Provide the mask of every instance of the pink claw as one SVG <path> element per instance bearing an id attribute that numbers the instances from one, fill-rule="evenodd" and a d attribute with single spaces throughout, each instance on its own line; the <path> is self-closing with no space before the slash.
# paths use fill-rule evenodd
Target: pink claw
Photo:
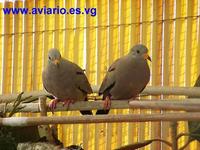
<path id="1" fill-rule="evenodd" d="M 69 107 L 69 105 L 74 103 L 74 100 L 68 99 L 63 101 L 63 106 L 67 105 L 65 106 L 67 106 L 67 111 Z"/>
<path id="2" fill-rule="evenodd" d="M 56 108 L 57 103 L 61 100 L 55 99 L 53 99 L 48 106 L 49 106 L 49 107 L 52 112 L 53 114 L 54 112 L 54 111 Z"/>
<path id="3" fill-rule="evenodd" d="M 111 106 L 111 101 L 109 97 L 110 96 L 107 96 L 104 101 L 104 108 L 105 110 L 109 110 Z"/>

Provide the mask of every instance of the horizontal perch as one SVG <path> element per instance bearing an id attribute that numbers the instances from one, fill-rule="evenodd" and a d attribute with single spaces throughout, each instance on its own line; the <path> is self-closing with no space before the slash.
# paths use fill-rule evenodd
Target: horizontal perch
<path id="1" fill-rule="evenodd" d="M 119 115 L 105 115 L 89 116 L 91 115 L 83 116 L 71 116 L 67 117 L 63 116 L 59 117 L 58 116 L 44 117 L 18 117 L 4 118 L 0 118 L 0 126 L 29 126 L 38 125 L 57 124 L 78 124 L 83 123 L 81 124 L 94 123 L 105 123 L 124 122 L 138 122 L 157 121 L 188 121 L 186 120 L 193 121 L 200 121 L 200 113 L 166 113 L 164 114 L 139 114 Z"/>
<path id="2" fill-rule="evenodd" d="M 123 100 L 119 101 L 119 100 L 112 101 L 111 105 L 111 109 L 124 109 L 133 108 L 148 109 L 167 110 L 174 110 L 187 111 L 200 112 L 200 99 L 189 99 L 179 100 L 175 99 L 171 100 L 167 99 L 163 100 L 157 100 L 153 99 L 155 100 Z M 89 101 L 87 102 L 83 101 L 79 101 L 72 104 L 71 103 L 68 109 L 69 110 L 88 110 L 99 109 L 103 109 L 103 102 L 101 101 Z M 25 107 L 19 111 L 22 112 L 40 112 L 39 104 L 37 103 L 25 103 L 20 105 L 20 107 Z M 62 103 L 58 103 L 57 106 L 58 107 L 54 110 L 55 112 L 60 111 L 67 111 L 67 107 L 65 105 L 64 108 Z M 8 104 L 7 107 L 7 111 L 9 112 L 13 109 L 12 104 Z M 5 106 L 4 104 L 0 104 L 0 111 L 3 111 Z"/>
<path id="3" fill-rule="evenodd" d="M 157 87 L 150 86 L 148 87 L 146 87 L 142 93 L 142 94 L 147 95 L 178 95 L 193 96 L 200 97 L 200 87 L 163 87 L 155 86 Z M 49 94 L 45 91 L 35 91 L 31 92 L 25 92 L 22 97 L 22 98 L 30 96 L 38 98 L 37 97 L 44 95 L 48 96 Z M 10 102 L 16 99 L 18 95 L 19 94 L 11 94 L 7 95 L 1 95 L 0 97 L 0 101 L 1 103 L 6 102 Z M 93 90 L 96 94 L 98 91 L 98 86 L 93 86 Z"/>

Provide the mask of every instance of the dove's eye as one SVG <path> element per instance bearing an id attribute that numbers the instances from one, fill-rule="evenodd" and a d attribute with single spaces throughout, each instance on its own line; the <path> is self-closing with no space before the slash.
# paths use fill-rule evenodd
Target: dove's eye
<path id="1" fill-rule="evenodd" d="M 50 55 L 49 57 L 48 57 L 50 61 L 51 59 Z"/>
<path id="2" fill-rule="evenodd" d="M 137 51 L 138 55 L 140 52 L 138 49 Z"/>

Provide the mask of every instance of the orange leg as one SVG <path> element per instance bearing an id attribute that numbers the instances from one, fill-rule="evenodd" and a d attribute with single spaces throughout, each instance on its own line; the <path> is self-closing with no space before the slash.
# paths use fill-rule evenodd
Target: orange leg
<path id="1" fill-rule="evenodd" d="M 109 110 L 111 105 L 111 101 L 109 96 L 106 96 L 105 100 L 104 101 L 104 108 L 105 110 Z"/>

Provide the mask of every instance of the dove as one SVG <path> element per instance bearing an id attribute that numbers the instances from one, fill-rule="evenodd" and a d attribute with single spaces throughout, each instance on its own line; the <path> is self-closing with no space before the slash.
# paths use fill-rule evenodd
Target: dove
<path id="1" fill-rule="evenodd" d="M 152 61 L 148 54 L 148 50 L 146 46 L 141 44 L 140 44 L 133 46 L 128 54 L 116 60 L 109 68 L 104 78 L 99 90 L 99 95 L 103 95 L 104 105 L 104 110 L 97 110 L 96 114 L 108 114 L 111 103 L 111 100 L 120 100 L 133 98 L 133 99 L 141 92 L 142 92 L 148 83 L 150 79 L 150 69 L 148 65 L 147 60 L 148 60 Z"/>
<path id="2" fill-rule="evenodd" d="M 76 64 L 62 57 L 58 49 L 53 48 L 49 50 L 48 55 L 48 62 L 46 67 L 43 71 L 42 75 L 42 79 L 44 88 L 48 93 L 52 94 L 54 98 L 50 104 L 49 105 L 50 109 L 53 110 L 56 108 L 56 105 L 59 101 L 65 103 L 63 104 L 68 106 L 72 103 L 76 102 L 77 101 L 86 101 L 87 99 L 87 94 L 88 94 L 92 93 L 92 89 L 86 76 L 84 73 L 84 70 L 83 70 Z M 89 111 L 79 111 L 84 115 L 92 115 L 92 112 L 88 110 Z"/>
<path id="3" fill-rule="evenodd" d="M 188 126 L 189 132 L 190 134 L 194 134 L 196 135 L 191 135 L 189 139 L 189 141 L 197 140 L 200 141 L 200 121 L 188 121 Z M 200 87 L 200 74 L 196 81 L 194 87 Z M 200 97 L 196 97 L 190 96 L 187 98 L 198 98 Z"/>

